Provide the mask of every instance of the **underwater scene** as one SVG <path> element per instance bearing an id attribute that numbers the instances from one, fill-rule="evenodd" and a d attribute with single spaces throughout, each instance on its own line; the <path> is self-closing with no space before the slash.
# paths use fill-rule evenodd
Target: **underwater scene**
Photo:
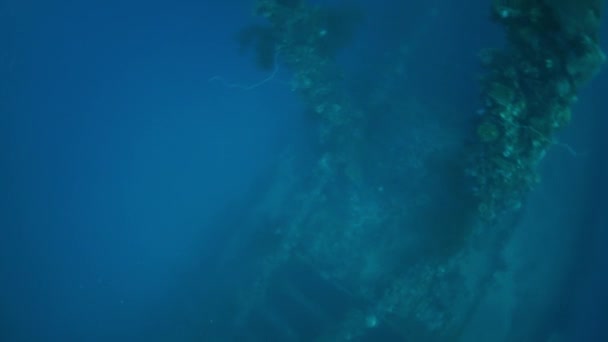
<path id="1" fill-rule="evenodd" d="M 533 342 L 608 341 L 608 76 L 606 69 L 608 24 L 602 0 L 232 0 L 99 0 L 77 1 L 0 0 L 0 342 L 194 341 L 213 342 L 370 341 L 375 342 Z"/>

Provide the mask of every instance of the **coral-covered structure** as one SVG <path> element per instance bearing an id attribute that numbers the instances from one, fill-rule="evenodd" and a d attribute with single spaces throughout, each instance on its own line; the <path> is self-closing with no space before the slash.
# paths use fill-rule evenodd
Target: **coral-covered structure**
<path id="1" fill-rule="evenodd" d="M 426 108 L 388 85 L 377 86 L 368 100 L 355 97 L 343 83 L 344 76 L 334 57 L 352 33 L 358 11 L 312 6 L 303 1 L 257 0 L 256 11 L 268 24 L 247 31 L 246 40 L 258 39 L 264 61 L 283 64 L 293 74 L 291 85 L 315 119 L 319 130 L 316 160 L 308 171 L 294 166 L 295 156 L 288 154 L 277 169 L 273 183 L 254 210 L 242 220 L 257 234 L 236 234 L 225 267 L 235 260 L 251 272 L 238 280 L 238 297 L 230 312 L 235 336 L 266 340 L 265 335 L 284 341 L 402 340 L 409 341 L 457 341 L 499 267 L 502 246 L 513 226 L 509 216 L 523 206 L 527 194 L 539 180 L 537 166 L 552 146 L 568 147 L 557 142 L 554 134 L 568 123 L 579 88 L 597 72 L 605 57 L 598 45 L 599 1 L 493 0 L 491 17 L 505 28 L 507 36 L 505 48 L 483 50 L 479 56 L 486 71 L 481 80 L 482 106 L 469 138 L 449 133 L 442 124 L 429 118 Z M 474 140 L 475 144 L 453 143 L 459 139 Z M 377 135 L 379 125 L 390 128 Z M 390 71 L 392 85 L 398 75 Z"/>
<path id="2" fill-rule="evenodd" d="M 606 58 L 599 46 L 598 38 L 600 11 L 600 1 L 525 1 L 494 0 L 491 17 L 505 27 L 507 35 L 507 46 L 502 49 L 484 50 L 480 56 L 487 71 L 482 80 L 483 92 L 483 107 L 477 128 L 480 150 L 473 158 L 470 173 L 476 180 L 476 193 L 479 198 L 479 215 L 492 220 L 506 210 L 519 209 L 528 192 L 540 179 L 536 168 L 551 146 L 558 144 L 555 137 L 557 131 L 570 122 L 572 103 L 576 101 L 579 87 L 584 84 L 597 72 Z M 561 145 L 572 153 L 568 145 Z"/>

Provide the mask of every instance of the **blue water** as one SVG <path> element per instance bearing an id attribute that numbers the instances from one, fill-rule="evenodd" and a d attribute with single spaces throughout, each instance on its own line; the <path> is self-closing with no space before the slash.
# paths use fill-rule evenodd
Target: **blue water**
<path id="1" fill-rule="evenodd" d="M 70 1 L 2 0 L 0 4 L 0 341 L 231 341 L 215 328 L 213 340 L 205 333 L 226 308 L 208 296 L 207 291 L 231 276 L 231 270 L 216 270 L 214 258 L 221 253 L 225 234 L 220 219 L 238 218 L 288 144 L 307 147 L 312 125 L 297 95 L 290 91 L 288 70 L 278 69 L 273 79 L 250 89 L 241 89 L 266 79 L 272 71 L 257 69 L 250 55 L 240 55 L 234 36 L 241 27 L 256 21 L 252 16 L 253 1 Z M 562 301 L 539 304 L 522 296 L 502 310 L 515 330 L 535 330 L 523 323 L 532 314 L 540 332 L 561 325 L 565 341 L 608 341 L 608 253 L 608 160 L 606 150 L 608 72 L 604 70 L 581 94 L 572 124 L 559 137 L 584 152 L 584 157 L 573 160 L 567 153 L 555 152 L 543 166 L 543 185 L 531 197 L 524 226 L 531 226 L 529 235 L 519 233 L 524 259 L 559 260 L 565 273 L 542 284 L 534 276 L 522 276 L 523 289 L 551 287 Z M 478 0 L 459 5 L 439 0 L 404 6 L 399 14 L 372 1 L 359 1 L 369 16 L 349 50 L 376 59 L 385 47 L 378 37 L 398 22 L 410 42 L 408 60 L 414 67 L 409 77 L 417 81 L 416 96 L 473 112 L 477 106 L 476 75 L 480 72 L 475 53 L 482 47 L 500 44 L 501 30 L 488 24 L 486 2 Z M 341 54 L 346 69 L 356 67 L 358 59 Z M 552 232 L 563 230 L 577 234 L 555 234 L 566 240 L 558 243 Z M 563 212 L 562 219 L 550 220 L 547 213 Z M 368 77 L 374 77 L 373 70 L 363 70 Z"/>

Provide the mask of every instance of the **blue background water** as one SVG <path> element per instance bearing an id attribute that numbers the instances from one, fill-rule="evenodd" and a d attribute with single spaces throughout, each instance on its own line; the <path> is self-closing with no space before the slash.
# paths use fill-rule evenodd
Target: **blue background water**
<path id="1" fill-rule="evenodd" d="M 270 75 L 239 54 L 233 36 L 240 27 L 251 22 L 252 1 L 1 1 L 0 6 L 0 335 L 2 341 L 187 341 L 202 336 L 206 324 L 214 324 L 213 308 L 205 307 L 205 286 L 219 282 L 209 268 L 222 235 L 216 224 L 218 213 L 230 210 L 235 217 L 242 199 L 250 195 L 287 143 L 307 139 L 309 123 L 302 115 L 297 97 L 289 91 L 287 71 L 279 70 L 274 80 L 252 90 L 228 87 L 226 83 L 254 84 Z M 590 157 L 579 163 L 558 152 L 543 166 L 548 179 L 532 200 L 531 210 L 544 217 L 568 205 L 578 208 L 567 223 L 544 221 L 530 214 L 529 224 L 540 226 L 521 258 L 553 258 L 567 253 L 563 267 L 569 271 L 559 316 L 547 319 L 548 325 L 567 321 L 570 341 L 608 341 L 603 325 L 608 321 L 607 195 L 606 120 L 608 77 L 604 71 L 581 96 L 572 126 L 563 133 L 563 140 L 586 151 Z M 410 75 L 419 81 L 418 95 L 474 109 L 477 94 L 460 85 L 474 85 L 477 69 L 476 51 L 501 37 L 487 22 L 485 1 L 474 1 L 463 7 L 442 0 L 405 6 L 398 16 L 411 23 L 411 65 L 424 65 Z M 378 27 L 370 19 L 352 51 L 371 55 L 382 53 L 382 42 L 373 38 L 380 32 L 390 32 L 390 27 Z M 541 239 L 552 240 L 551 231 L 583 230 L 576 247 L 565 252 L 556 246 L 551 253 L 539 250 Z M 362 5 L 372 18 L 396 15 L 371 1 Z M 534 281 L 539 288 L 555 284 Z"/>

